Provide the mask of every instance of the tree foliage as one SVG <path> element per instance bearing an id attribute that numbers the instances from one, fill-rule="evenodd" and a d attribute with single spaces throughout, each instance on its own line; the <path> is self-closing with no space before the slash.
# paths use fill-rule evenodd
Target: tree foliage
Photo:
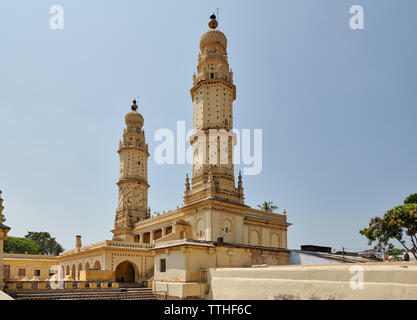
<path id="1" fill-rule="evenodd" d="M 34 241 L 26 238 L 22 238 L 9 236 L 4 241 L 4 252 L 9 253 L 17 253 L 22 254 L 26 253 L 31 254 L 38 254 L 40 249 L 40 246 Z"/>
<path id="2" fill-rule="evenodd" d="M 409 204 L 399 205 L 385 213 L 383 217 L 376 217 L 371 219 L 368 227 L 359 232 L 367 238 L 370 246 L 374 241 L 376 244 L 375 248 L 386 251 L 388 249 L 393 249 L 393 245 L 389 242 L 392 240 L 397 240 L 405 250 L 411 252 L 417 260 L 417 203 L 411 203 Z"/>
<path id="3" fill-rule="evenodd" d="M 404 204 L 417 204 L 417 193 L 413 194 L 412 194 L 404 200 Z"/>
<path id="4" fill-rule="evenodd" d="M 272 201 L 265 201 L 260 205 L 257 206 L 261 209 L 261 210 L 269 212 L 273 212 L 274 210 L 278 209 L 278 206 L 274 205 Z"/>
<path id="5" fill-rule="evenodd" d="M 24 237 L 33 241 L 39 245 L 39 254 L 52 255 L 60 255 L 58 254 L 64 251 L 64 249 L 61 244 L 58 243 L 55 238 L 51 237 L 51 235 L 47 232 L 28 232 L 28 234 Z"/>

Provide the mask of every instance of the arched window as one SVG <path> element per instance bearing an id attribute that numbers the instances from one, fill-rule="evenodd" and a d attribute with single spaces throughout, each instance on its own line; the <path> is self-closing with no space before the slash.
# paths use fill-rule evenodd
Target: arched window
<path id="1" fill-rule="evenodd" d="M 250 239 L 249 243 L 250 245 L 259 246 L 260 244 L 260 240 L 258 232 L 253 230 L 254 231 L 251 231 L 250 235 Z"/>
<path id="2" fill-rule="evenodd" d="M 96 261 L 94 264 L 93 268 L 97 270 L 101 270 L 101 265 L 99 261 Z"/>

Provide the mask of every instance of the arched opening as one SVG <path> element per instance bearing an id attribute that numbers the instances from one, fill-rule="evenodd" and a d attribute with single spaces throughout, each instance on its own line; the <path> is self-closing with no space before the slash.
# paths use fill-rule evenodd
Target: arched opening
<path id="1" fill-rule="evenodd" d="M 116 267 L 115 275 L 116 273 L 116 281 L 119 282 L 135 282 L 135 269 L 133 264 L 128 261 L 125 261 L 121 263 Z"/>
<path id="2" fill-rule="evenodd" d="M 263 259 L 261 255 L 262 254 L 256 253 L 252 253 L 251 260 L 251 264 L 254 265 L 259 265 L 263 264 Z"/>
<path id="3" fill-rule="evenodd" d="M 144 243 L 150 243 L 150 233 L 148 232 L 149 233 L 144 233 L 143 235 L 143 239 Z"/>
<path id="4" fill-rule="evenodd" d="M 96 261 L 94 264 L 93 268 L 96 270 L 101 270 L 101 265 L 99 261 Z"/>
<path id="5" fill-rule="evenodd" d="M 70 269 L 69 265 L 67 265 L 66 270 L 66 271 L 65 275 L 69 275 L 70 273 Z"/>
<path id="6" fill-rule="evenodd" d="M 232 231 L 232 223 L 230 219 L 225 219 L 223 220 L 222 235 L 223 237 L 225 242 L 233 242 Z"/>
<path id="7" fill-rule="evenodd" d="M 162 230 L 160 229 L 156 230 L 155 231 L 154 236 L 154 240 L 157 240 L 161 238 L 162 236 Z"/>
<path id="8" fill-rule="evenodd" d="M 82 269 L 82 265 L 80 262 L 78 266 L 77 276 L 77 280 L 81 279 L 80 278 L 80 272 Z"/>
<path id="9" fill-rule="evenodd" d="M 199 219 L 196 224 L 196 238 L 199 240 L 205 240 L 205 222 L 201 219 Z"/>
<path id="10" fill-rule="evenodd" d="M 250 240 L 249 244 L 251 245 L 258 246 L 260 245 L 260 241 L 259 237 L 258 232 L 253 230 L 250 234 Z"/>
<path id="11" fill-rule="evenodd" d="M 86 270 L 90 269 L 90 265 L 89 262 L 86 262 L 85 265 L 85 270 Z"/>
<path id="12" fill-rule="evenodd" d="M 279 247 L 279 239 L 277 234 L 275 233 L 274 233 L 271 238 L 271 247 Z"/>
<path id="13" fill-rule="evenodd" d="M 76 278 L 76 268 L 74 264 L 72 266 L 71 275 L 73 280 L 77 279 Z"/>

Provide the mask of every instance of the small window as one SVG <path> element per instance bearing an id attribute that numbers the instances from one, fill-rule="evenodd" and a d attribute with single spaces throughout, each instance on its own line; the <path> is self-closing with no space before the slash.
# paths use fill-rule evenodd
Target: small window
<path id="1" fill-rule="evenodd" d="M 40 270 L 34 270 L 34 276 L 40 276 Z"/>
<path id="2" fill-rule="evenodd" d="M 18 276 L 25 276 L 26 274 L 26 270 L 24 269 L 18 269 Z"/>
<path id="3" fill-rule="evenodd" d="M 160 259 L 160 272 L 166 272 L 166 259 Z"/>
<path id="4" fill-rule="evenodd" d="M 211 73 L 211 79 L 215 78 L 214 77 L 214 73 Z"/>

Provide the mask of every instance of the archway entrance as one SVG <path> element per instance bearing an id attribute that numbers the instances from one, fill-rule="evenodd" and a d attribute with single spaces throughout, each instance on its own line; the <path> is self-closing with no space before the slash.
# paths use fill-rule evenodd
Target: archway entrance
<path id="1" fill-rule="evenodd" d="M 129 261 L 124 261 L 117 266 L 115 273 L 117 282 L 135 282 L 135 269 L 132 263 L 128 262 Z"/>

